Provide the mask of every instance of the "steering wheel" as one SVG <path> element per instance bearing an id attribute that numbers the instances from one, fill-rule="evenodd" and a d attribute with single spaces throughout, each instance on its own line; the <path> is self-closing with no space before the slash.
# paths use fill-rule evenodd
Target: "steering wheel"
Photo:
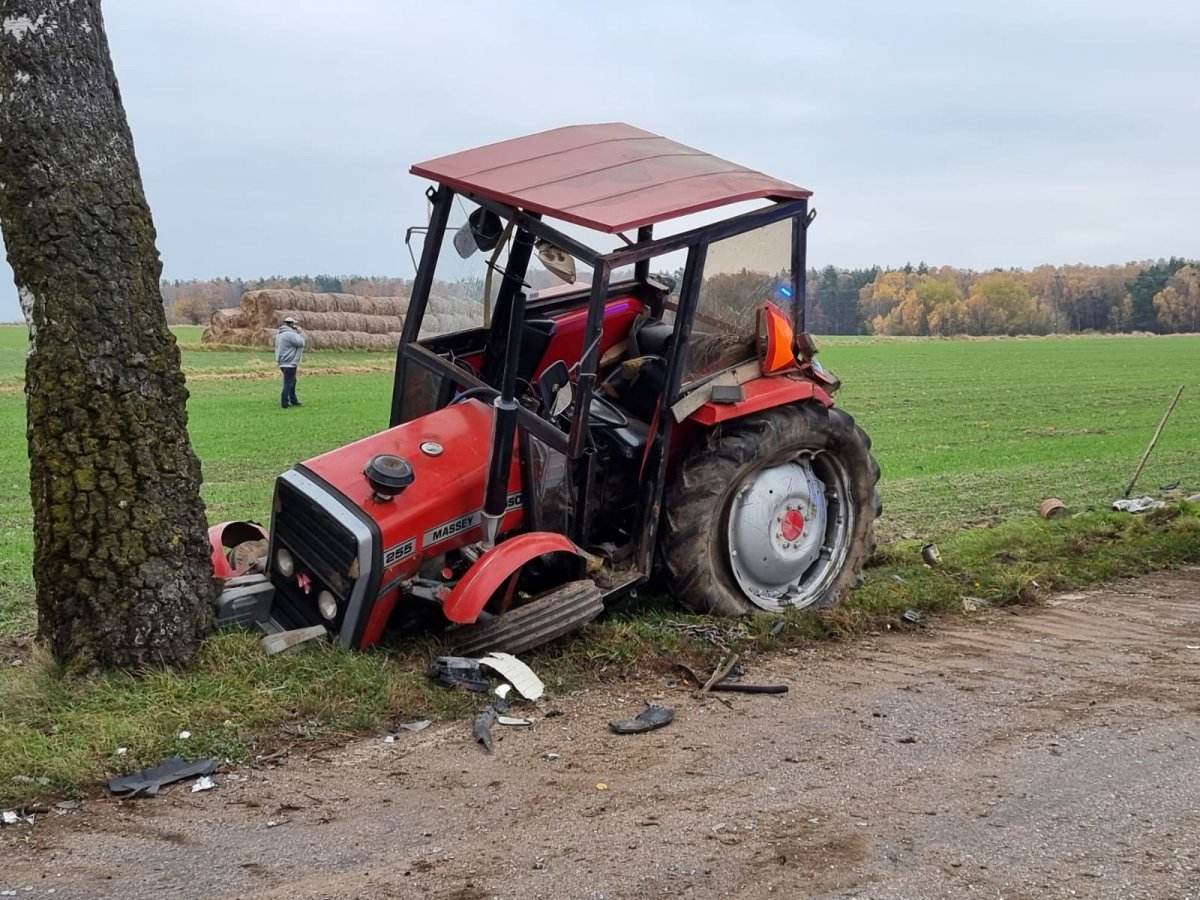
<path id="1" fill-rule="evenodd" d="M 593 393 L 590 400 L 589 415 L 589 423 L 600 427 L 623 428 L 629 426 L 629 420 L 619 408 L 606 398 L 597 393 Z"/>

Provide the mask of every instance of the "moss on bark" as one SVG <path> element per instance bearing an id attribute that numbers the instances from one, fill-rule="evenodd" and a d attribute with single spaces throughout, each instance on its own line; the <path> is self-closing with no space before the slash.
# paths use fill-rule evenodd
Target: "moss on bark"
<path id="1" fill-rule="evenodd" d="M 167 327 L 159 289 L 161 264 L 97 0 L 0 0 L 0 224 L 31 334 L 26 371 L 27 420 L 34 535 L 34 569 L 40 632 L 63 662 L 86 669 L 186 664 L 212 625 L 212 579 L 198 461 L 187 436 L 186 391 L 174 338 Z"/>

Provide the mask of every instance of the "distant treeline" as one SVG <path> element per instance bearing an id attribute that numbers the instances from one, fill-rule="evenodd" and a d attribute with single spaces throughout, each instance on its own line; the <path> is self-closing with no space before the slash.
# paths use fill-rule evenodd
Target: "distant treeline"
<path id="1" fill-rule="evenodd" d="M 931 268 L 923 263 L 896 269 L 869 268 L 843 269 L 830 266 L 808 272 L 808 327 L 812 332 L 830 334 L 939 335 L 1000 335 L 1061 333 L 1087 331 L 1200 332 L 1200 261 L 1173 259 L 1105 266 L 1069 265 L 978 272 L 950 267 Z M 206 323 L 216 308 L 237 306 L 243 291 L 265 288 L 289 288 L 308 291 L 350 293 L 365 296 L 394 296 L 407 294 L 412 282 L 399 278 L 319 275 L 263 278 L 251 281 L 224 279 L 162 282 L 162 291 L 169 319 L 176 323 Z"/>

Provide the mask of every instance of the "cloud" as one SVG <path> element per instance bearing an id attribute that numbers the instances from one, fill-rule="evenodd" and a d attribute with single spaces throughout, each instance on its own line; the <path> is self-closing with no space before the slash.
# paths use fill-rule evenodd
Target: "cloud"
<path id="1" fill-rule="evenodd" d="M 923 260 L 980 268 L 1080 261 L 1103 263 L 1176 254 L 1196 256 L 1194 218 L 1200 195 L 1197 158 L 1200 9 L 1153 0 L 1137 3 L 1014 0 L 1004 4 L 945 2 L 808 4 L 785 0 L 632 2 L 531 4 L 351 0 L 334 5 L 303 0 L 105 0 L 107 26 L 168 278 L 313 273 L 407 274 L 412 267 L 402 242 L 405 227 L 424 220 L 423 184 L 405 173 L 413 161 L 572 122 L 624 120 L 812 188 L 821 214 L 810 238 L 813 264 L 864 265 Z M 0 321 L 20 316 L 9 274 L 2 272 Z"/>

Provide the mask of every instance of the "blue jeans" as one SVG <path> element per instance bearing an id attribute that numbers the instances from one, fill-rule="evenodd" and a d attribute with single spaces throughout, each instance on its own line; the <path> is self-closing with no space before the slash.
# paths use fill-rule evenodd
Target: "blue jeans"
<path id="1" fill-rule="evenodd" d="M 296 395 L 297 367 L 293 366 L 280 367 L 283 378 L 283 386 L 281 396 L 281 404 L 282 408 L 287 408 L 292 405 L 300 405 Z"/>

